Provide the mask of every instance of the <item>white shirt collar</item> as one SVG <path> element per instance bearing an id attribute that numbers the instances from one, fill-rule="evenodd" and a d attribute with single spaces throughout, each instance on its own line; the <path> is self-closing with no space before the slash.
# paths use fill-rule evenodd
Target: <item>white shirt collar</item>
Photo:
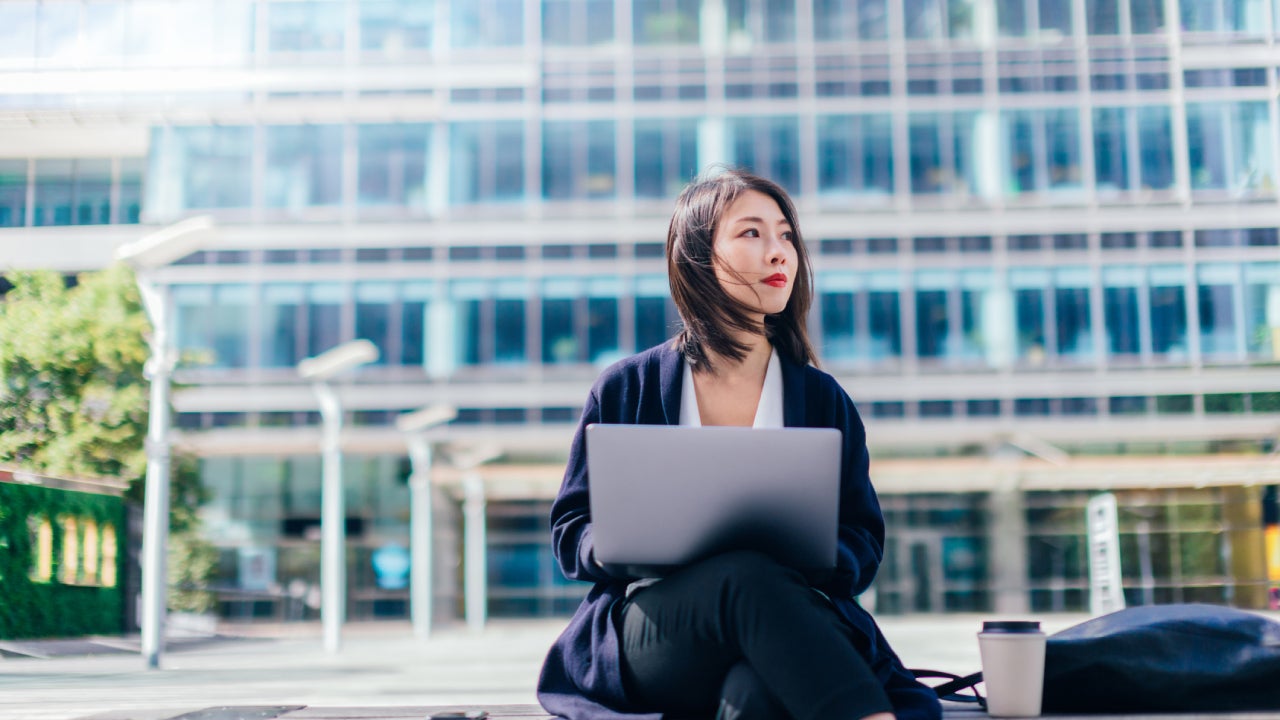
<path id="1" fill-rule="evenodd" d="M 752 428 L 784 428 L 783 389 L 780 361 L 776 349 L 772 349 Z M 693 380 L 692 366 L 686 361 L 684 364 L 679 425 L 698 427 L 702 425 Z"/>

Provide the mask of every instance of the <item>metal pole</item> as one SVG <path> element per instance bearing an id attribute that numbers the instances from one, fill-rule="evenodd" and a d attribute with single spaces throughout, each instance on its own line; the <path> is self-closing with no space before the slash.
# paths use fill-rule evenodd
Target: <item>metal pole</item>
<path id="1" fill-rule="evenodd" d="M 341 628 L 345 614 L 345 516 L 341 469 L 340 435 L 342 419 L 340 402 L 334 389 L 325 382 L 318 382 L 313 385 L 319 402 L 323 425 L 322 458 L 321 575 L 323 637 L 325 651 L 336 654 L 341 648 Z"/>
<path id="2" fill-rule="evenodd" d="M 486 543 L 485 494 L 483 482 L 479 474 L 472 472 L 463 479 L 465 528 L 465 569 L 464 586 L 466 623 L 472 632 L 482 631 L 486 623 L 487 603 L 487 554 Z"/>
<path id="3" fill-rule="evenodd" d="M 410 604 L 412 625 L 415 636 L 424 640 L 430 637 L 433 617 L 433 491 L 431 477 L 432 449 L 426 438 L 413 433 L 408 439 L 408 445 L 412 468 L 410 482 L 411 504 L 411 537 Z"/>
<path id="4" fill-rule="evenodd" d="M 169 520 L 169 477 L 170 455 L 168 438 L 169 420 L 169 387 L 170 371 L 167 318 L 167 294 L 164 288 L 139 275 L 138 285 L 143 302 L 152 324 L 151 356 L 147 364 L 150 381 L 149 421 L 146 450 L 148 460 L 145 485 L 142 561 L 142 607 L 141 650 L 148 669 L 158 669 L 163 648 L 167 588 L 166 573 Z"/>

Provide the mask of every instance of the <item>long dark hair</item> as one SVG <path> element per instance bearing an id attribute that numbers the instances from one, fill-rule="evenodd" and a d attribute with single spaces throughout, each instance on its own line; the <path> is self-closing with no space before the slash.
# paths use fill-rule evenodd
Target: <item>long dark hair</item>
<path id="1" fill-rule="evenodd" d="M 676 347 L 697 372 L 711 370 L 710 353 L 737 361 L 744 358 L 749 348 L 734 336 L 739 332 L 759 333 L 763 330 L 751 316 L 752 309 L 731 296 L 724 290 L 715 274 L 713 242 L 724 211 L 743 193 L 754 190 L 771 197 L 777 204 L 791 228 L 798 261 L 793 289 L 787 304 L 781 312 L 765 316 L 763 332 L 775 348 L 792 360 L 803 365 L 816 362 L 816 356 L 807 334 L 807 317 L 812 301 L 812 270 L 792 201 L 784 190 L 774 182 L 740 169 L 722 169 L 697 179 L 688 185 L 677 199 L 666 242 L 666 256 L 671 294 L 684 325 L 675 339 Z"/>

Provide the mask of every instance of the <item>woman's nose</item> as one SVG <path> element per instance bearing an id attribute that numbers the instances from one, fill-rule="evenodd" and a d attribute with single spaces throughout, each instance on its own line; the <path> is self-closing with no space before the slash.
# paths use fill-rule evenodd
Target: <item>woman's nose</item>
<path id="1" fill-rule="evenodd" d="M 786 260 L 786 251 L 788 244 L 787 240 L 780 234 L 772 234 L 769 241 L 767 255 L 768 261 L 772 264 L 784 264 Z"/>

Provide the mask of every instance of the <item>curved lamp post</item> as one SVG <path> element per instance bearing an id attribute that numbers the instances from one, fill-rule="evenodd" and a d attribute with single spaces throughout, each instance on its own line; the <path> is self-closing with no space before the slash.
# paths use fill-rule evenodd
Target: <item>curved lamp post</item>
<path id="1" fill-rule="evenodd" d="M 336 347 L 314 357 L 305 359 L 298 364 L 298 372 L 305 379 L 313 381 L 313 388 L 318 400 L 323 424 L 322 453 L 321 574 L 322 605 L 321 610 L 325 651 L 338 653 L 341 643 L 341 627 L 345 614 L 345 517 L 341 470 L 340 438 L 342 419 L 342 408 L 337 394 L 329 381 L 339 374 L 376 360 L 379 354 L 375 345 L 367 340 L 355 340 Z"/>
<path id="2" fill-rule="evenodd" d="M 453 420 L 457 414 L 456 408 L 449 405 L 432 405 L 398 416 L 396 423 L 397 428 L 406 434 L 412 471 L 409 483 L 411 500 L 410 519 L 411 550 L 410 591 L 410 607 L 414 636 L 425 640 L 430 636 L 433 614 L 433 503 L 431 478 L 432 448 L 425 431 Z"/>
<path id="3" fill-rule="evenodd" d="M 155 272 L 195 251 L 213 239 L 215 233 L 212 219 L 207 215 L 181 221 L 118 248 L 115 258 L 133 268 L 144 307 L 153 328 L 150 343 L 151 355 L 146 367 L 150 381 L 149 422 L 146 442 L 147 466 L 145 485 L 143 544 L 142 553 L 141 650 L 148 669 L 158 669 L 163 646 L 167 587 L 166 578 L 166 562 L 169 522 L 170 449 L 169 444 L 169 386 L 174 354 L 169 341 L 168 286 L 156 281 Z"/>

